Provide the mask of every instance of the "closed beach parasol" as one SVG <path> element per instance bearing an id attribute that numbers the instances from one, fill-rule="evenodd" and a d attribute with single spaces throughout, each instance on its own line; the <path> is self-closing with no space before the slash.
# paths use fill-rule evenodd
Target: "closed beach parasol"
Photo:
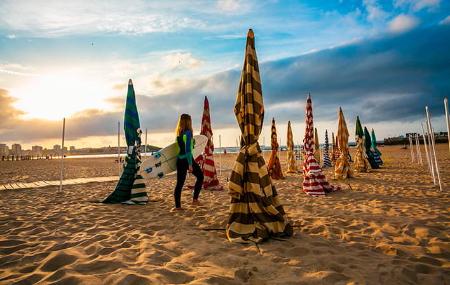
<path id="1" fill-rule="evenodd" d="M 279 180 L 277 179 L 282 179 L 284 178 L 281 167 L 280 161 L 278 155 L 278 151 L 279 145 L 277 139 L 277 135 L 274 117 L 272 120 L 271 131 L 271 147 L 272 149 L 268 164 L 268 172 L 272 179 Z"/>
<path id="2" fill-rule="evenodd" d="M 377 146 L 377 141 L 375 133 L 373 128 L 372 127 L 371 136 L 371 145 L 372 149 L 375 153 L 376 157 L 377 155 L 378 157 L 379 158 L 375 157 L 379 165 L 382 165 L 383 163 L 382 159 L 381 158 L 382 153 L 379 150 Z"/>
<path id="3" fill-rule="evenodd" d="M 364 129 L 364 139 L 367 157 L 372 169 L 378 169 L 379 167 L 379 166 L 375 158 L 374 153 L 371 149 L 371 138 L 367 128 L 365 126 Z"/>
<path id="4" fill-rule="evenodd" d="M 317 163 L 321 164 L 320 163 L 320 146 L 319 141 L 317 128 L 314 128 L 314 156 L 316 159 Z"/>
<path id="5" fill-rule="evenodd" d="M 342 109 L 339 107 L 338 122 L 338 130 L 336 140 L 339 150 L 339 156 L 336 161 L 335 166 L 335 179 L 344 179 L 348 178 L 353 177 L 353 173 L 349 163 L 349 153 L 348 144 L 349 134 Z"/>
<path id="6" fill-rule="evenodd" d="M 213 156 L 214 148 L 212 137 L 213 134 L 212 131 L 210 114 L 209 101 L 205 95 L 204 104 L 204 108 L 203 112 L 201 130 L 200 134 L 205 135 L 208 139 L 208 141 L 203 154 L 196 159 L 197 163 L 201 166 L 204 176 L 203 188 L 211 190 L 222 190 L 223 188 L 219 184 Z"/>
<path id="7" fill-rule="evenodd" d="M 230 214 L 226 230 L 228 239 L 235 237 L 262 239 L 266 239 L 272 236 L 291 236 L 293 232 L 292 226 L 288 221 L 282 205 L 280 204 L 276 190 L 273 185 L 258 143 L 258 139 L 262 129 L 264 116 L 264 109 L 260 76 L 255 47 L 254 32 L 250 29 L 247 36 L 245 58 L 234 110 L 235 115 L 242 134 L 241 147 L 231 174 L 229 184 L 229 193 L 231 197 Z"/>
<path id="8" fill-rule="evenodd" d="M 305 157 L 303 165 L 303 174 L 304 178 L 303 183 L 303 191 L 309 195 L 316 196 L 322 196 L 330 192 L 335 191 L 340 189 L 329 184 L 319 164 L 316 160 L 314 156 L 315 145 L 313 135 L 314 125 L 313 127 L 313 123 L 312 102 L 310 94 L 307 99 L 306 107 L 305 122 L 306 127 L 305 130 L 305 135 L 303 141 L 304 147 Z"/>
<path id="9" fill-rule="evenodd" d="M 325 141 L 323 153 L 323 166 L 321 167 L 325 168 L 332 167 L 331 161 L 329 155 L 329 146 L 328 133 L 326 129 L 325 134 Z"/>
<path id="10" fill-rule="evenodd" d="M 141 141 L 141 133 L 138 110 L 137 109 L 134 87 L 131 78 L 128 84 L 128 88 L 125 111 L 124 122 L 125 135 L 128 148 L 127 149 L 127 155 L 125 159 L 124 168 L 119 181 L 115 189 L 103 202 L 104 203 L 144 204 L 148 202 L 148 197 L 146 192 L 144 179 L 139 173 L 141 161 L 140 151 Z"/>
<path id="11" fill-rule="evenodd" d="M 360 122 L 359 116 L 357 116 L 356 124 L 355 139 L 357 145 L 356 146 L 356 150 L 354 164 L 354 170 L 357 172 L 368 172 L 369 170 L 369 161 L 367 160 L 367 156 L 365 151 L 364 138 L 364 132 L 362 128 L 362 126 Z"/>
<path id="12" fill-rule="evenodd" d="M 294 146 L 293 135 L 290 121 L 288 121 L 287 136 L 287 159 L 288 167 L 287 172 L 290 173 L 297 173 L 298 169 L 296 164 L 294 150 Z"/>
<path id="13" fill-rule="evenodd" d="M 334 132 L 332 132 L 332 147 L 331 160 L 334 166 L 336 160 L 338 156 L 337 155 L 337 148 L 335 138 Z"/>

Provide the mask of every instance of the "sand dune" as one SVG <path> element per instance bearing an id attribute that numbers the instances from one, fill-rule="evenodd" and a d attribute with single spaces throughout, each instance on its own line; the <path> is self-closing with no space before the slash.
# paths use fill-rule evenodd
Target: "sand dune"
<path id="1" fill-rule="evenodd" d="M 339 184 L 345 190 L 322 198 L 309 197 L 301 192 L 302 175 L 296 174 L 275 182 L 287 212 L 295 227 L 295 235 L 287 240 L 272 240 L 263 244 L 227 242 L 223 229 L 227 222 L 229 198 L 226 191 L 216 192 L 203 191 L 201 195 L 202 207 L 189 206 L 191 192 L 186 188 L 183 193 L 182 201 L 185 211 L 171 212 L 173 205 L 172 191 L 175 183 L 174 177 L 150 181 L 147 186 L 152 202 L 145 206 L 104 205 L 92 202 L 107 195 L 116 185 L 112 182 L 66 186 L 61 193 L 56 187 L 15 191 L 11 190 L 0 191 L 0 284 L 326 284 L 450 284 L 450 186 L 450 157 L 445 145 L 439 145 L 441 172 L 445 187 L 444 193 L 437 192 L 424 168 L 410 163 L 409 151 L 395 146 L 382 148 L 385 167 L 370 173 L 358 174 L 357 178 L 342 182 L 333 181 L 331 170 L 325 171 L 331 183 Z M 1 178 L 4 182 L 12 172 L 16 177 L 29 175 L 30 179 L 45 180 L 54 170 L 45 171 L 45 164 L 37 174 L 27 174 L 30 170 L 6 169 L 2 163 Z M 99 169 L 93 170 L 93 161 L 86 161 L 79 175 L 73 167 L 71 178 L 90 173 L 112 175 L 105 168 L 115 173 L 117 165 L 100 164 Z M 222 160 L 225 169 L 232 167 L 234 155 L 228 154 Z M 230 171 L 225 171 L 220 178 L 224 185 Z M 284 166 L 286 158 L 285 154 L 280 155 Z M 186 184 L 194 184 L 191 177 Z"/>

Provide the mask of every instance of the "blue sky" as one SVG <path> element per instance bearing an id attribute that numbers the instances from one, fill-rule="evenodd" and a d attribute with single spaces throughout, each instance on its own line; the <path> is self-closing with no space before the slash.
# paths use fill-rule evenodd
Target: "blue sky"
<path id="1" fill-rule="evenodd" d="M 431 105 L 436 130 L 444 128 L 442 99 L 449 94 L 450 1 L 429 0 L 356 1 L 127 1 L 127 5 L 117 1 L 0 1 L 0 118 L 4 122 L 0 127 L 0 141 L 51 146 L 58 140 L 61 117 L 68 117 L 68 141 L 80 147 L 114 144 L 114 133 L 117 120 L 122 120 L 127 78 L 134 78 L 143 128 L 150 129 L 149 143 L 163 145 L 173 140 L 173 131 L 179 114 L 186 111 L 194 115 L 194 125 L 199 126 L 204 95 L 210 98 L 214 132 L 222 135 L 224 145 L 234 145 L 239 132 L 232 111 L 242 62 L 247 28 L 254 28 L 267 113 L 263 137 L 269 138 L 269 119 L 274 116 L 284 145 L 287 120 L 293 121 L 294 140 L 301 141 L 304 130 L 304 104 L 307 92 L 311 92 L 314 106 L 315 123 L 323 137 L 324 130 L 334 131 L 337 127 L 337 108 L 342 105 L 350 130 L 353 134 L 355 116 L 360 115 L 363 124 L 376 129 L 378 139 L 420 129 L 424 104 Z M 41 125 L 40 133 L 33 130 Z"/>

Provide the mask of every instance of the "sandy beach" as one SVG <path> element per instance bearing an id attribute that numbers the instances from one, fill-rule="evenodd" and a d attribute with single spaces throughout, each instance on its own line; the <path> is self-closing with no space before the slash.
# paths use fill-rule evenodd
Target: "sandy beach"
<path id="1" fill-rule="evenodd" d="M 302 174 L 289 174 L 285 180 L 274 181 L 287 213 L 295 227 L 294 237 L 286 240 L 271 240 L 257 245 L 253 243 L 241 244 L 227 241 L 223 230 L 227 222 L 229 199 L 226 191 L 217 192 L 203 191 L 200 197 L 203 206 L 190 206 L 190 190 L 184 189 L 182 200 L 184 211 L 172 213 L 175 176 L 146 182 L 151 202 L 144 206 L 104 205 L 94 202 L 107 196 L 115 186 L 115 182 L 97 183 L 67 186 L 60 193 L 57 187 L 23 190 L 2 190 L 0 202 L 0 284 L 450 284 L 450 158 L 446 144 L 437 146 L 444 191 L 438 192 L 424 166 L 411 163 L 409 150 L 394 146 L 380 148 L 385 164 L 382 168 L 343 182 L 334 181 L 331 170 L 324 171 L 330 182 L 341 186 L 345 190 L 320 198 L 309 197 L 301 191 Z M 0 162 L 0 183 L 59 179 L 58 161 L 49 161 L 32 161 Z M 66 159 L 66 177 L 74 178 L 117 175 L 117 166 L 112 159 Z M 221 158 L 215 157 L 217 165 L 221 159 L 224 168 L 231 169 L 236 155 L 228 154 Z M 230 170 L 225 170 L 219 178 L 225 187 Z M 285 170 L 286 153 L 279 155 Z M 191 176 L 187 184 L 194 184 Z"/>

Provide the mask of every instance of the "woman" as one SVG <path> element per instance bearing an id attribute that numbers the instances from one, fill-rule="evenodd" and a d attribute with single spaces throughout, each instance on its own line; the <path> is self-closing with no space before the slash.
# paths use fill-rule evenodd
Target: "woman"
<path id="1" fill-rule="evenodd" d="M 175 205 L 175 210 L 181 210 L 181 193 L 186 177 L 188 171 L 193 174 L 196 178 L 193 195 L 193 205 L 199 205 L 198 199 L 204 177 L 201 169 L 198 164 L 194 161 L 192 153 L 194 141 L 193 140 L 192 121 L 190 115 L 186 114 L 182 114 L 180 118 L 176 129 L 177 141 L 179 149 L 176 165 L 177 169 L 177 183 L 174 191 Z"/>

